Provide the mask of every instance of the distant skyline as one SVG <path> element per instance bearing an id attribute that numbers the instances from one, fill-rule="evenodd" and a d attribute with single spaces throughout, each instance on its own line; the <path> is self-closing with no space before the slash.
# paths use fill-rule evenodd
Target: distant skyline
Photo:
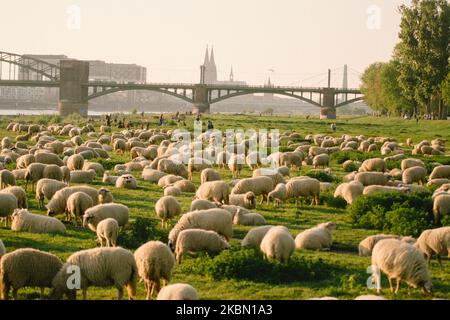
<path id="1" fill-rule="evenodd" d="M 206 45 L 214 46 L 219 81 L 228 79 L 232 65 L 235 80 L 244 80 L 251 84 L 264 84 L 269 76 L 275 85 L 298 85 L 313 86 L 326 85 L 326 73 L 328 68 L 333 69 L 333 86 L 342 86 L 342 72 L 344 64 L 349 65 L 349 87 L 359 86 L 358 72 L 362 72 L 370 63 L 388 60 L 398 39 L 400 17 L 397 7 L 402 4 L 410 4 L 410 0 L 231 0 L 224 1 L 208 0 L 43 0 L 37 1 L 18 0 L 3 3 L 0 15 L 0 27 L 3 31 L 0 50 L 22 54 L 64 54 L 74 58 L 89 60 L 101 60 L 117 63 L 134 63 L 147 67 L 148 82 L 199 82 L 199 67 L 203 62 Z"/>

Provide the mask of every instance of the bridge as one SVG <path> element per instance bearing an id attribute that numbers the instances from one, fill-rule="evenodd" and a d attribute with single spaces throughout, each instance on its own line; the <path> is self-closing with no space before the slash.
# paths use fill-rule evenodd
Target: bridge
<path id="1" fill-rule="evenodd" d="M 321 119 L 336 119 L 336 108 L 338 108 L 364 99 L 360 89 L 334 88 L 330 87 L 330 72 L 328 82 L 328 87 L 308 87 L 231 85 L 225 84 L 217 85 L 204 83 L 204 68 L 201 68 L 200 84 L 168 83 L 125 83 L 94 81 L 89 81 L 89 62 L 69 59 L 60 61 L 60 65 L 54 65 L 31 57 L 5 52 L 0 52 L 0 86 L 27 87 L 50 87 L 59 88 L 59 98 L 58 107 L 59 113 L 64 116 L 75 112 L 87 117 L 89 100 L 120 91 L 135 90 L 146 90 L 159 92 L 176 97 L 192 104 L 194 113 L 202 113 L 209 112 L 211 104 L 242 95 L 267 93 L 285 96 L 297 99 L 320 108 Z M 8 70 L 2 71 L 2 64 L 8 65 Z M 7 74 L 8 79 L 1 79 L 2 74 Z M 339 97 L 346 97 L 339 101 Z"/>

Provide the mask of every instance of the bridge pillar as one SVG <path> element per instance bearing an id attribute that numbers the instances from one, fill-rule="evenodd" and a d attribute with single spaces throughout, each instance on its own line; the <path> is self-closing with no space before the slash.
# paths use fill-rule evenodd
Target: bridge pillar
<path id="1" fill-rule="evenodd" d="M 195 87 L 193 95 L 193 112 L 194 114 L 201 113 L 209 113 L 210 111 L 210 106 L 208 96 L 208 91 L 207 86 L 202 84 L 197 84 L 199 85 L 195 85 Z"/>
<path id="2" fill-rule="evenodd" d="M 320 119 L 336 119 L 335 97 L 335 89 L 333 88 L 324 88 L 323 91 L 323 98 L 322 105 L 320 113 Z"/>
<path id="3" fill-rule="evenodd" d="M 66 116 L 75 113 L 79 114 L 84 117 L 87 117 L 88 113 L 88 88 L 82 86 L 83 83 L 87 83 L 89 79 L 89 62 L 74 60 L 61 60 L 60 65 L 60 84 L 58 108 L 60 116 Z"/>

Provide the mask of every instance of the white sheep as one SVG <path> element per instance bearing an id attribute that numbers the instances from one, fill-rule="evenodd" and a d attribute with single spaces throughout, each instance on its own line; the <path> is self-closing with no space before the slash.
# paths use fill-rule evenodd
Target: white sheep
<path id="1" fill-rule="evenodd" d="M 87 194 L 83 192 L 75 192 L 68 197 L 66 204 L 66 221 L 71 221 L 72 217 L 73 217 L 75 227 L 79 224 L 77 222 L 78 218 L 83 217 L 83 216 L 87 209 L 93 207 L 93 202 L 91 197 Z"/>
<path id="2" fill-rule="evenodd" d="M 332 222 L 328 222 L 326 223 L 322 223 L 313 228 L 305 230 L 297 235 L 295 239 L 295 245 L 296 249 L 300 250 L 304 249 L 309 250 L 329 250 L 332 244 L 332 233 L 336 228 L 336 224 Z"/>
<path id="3" fill-rule="evenodd" d="M 289 231 L 284 227 L 271 227 L 264 236 L 260 244 L 260 248 L 264 255 L 268 259 L 272 259 L 277 260 L 282 263 L 288 263 L 290 256 L 294 253 L 295 249 L 295 243 L 293 238 Z"/>
<path id="4" fill-rule="evenodd" d="M 110 184 L 115 185 L 117 180 L 119 177 L 120 176 L 115 176 L 111 175 L 109 171 L 105 171 L 103 175 L 102 182 L 106 184 Z"/>
<path id="5" fill-rule="evenodd" d="M 425 178 L 427 174 L 427 172 L 425 168 L 421 166 L 414 166 L 416 167 L 411 167 L 404 170 L 402 175 L 402 179 L 403 183 L 408 184 L 412 184 L 417 182 L 421 184 L 425 184 Z"/>
<path id="6" fill-rule="evenodd" d="M 404 171 L 409 168 L 415 167 L 418 166 L 425 168 L 425 165 L 423 161 L 419 159 L 411 158 L 406 158 L 408 159 L 403 159 L 401 163 L 401 170 Z"/>
<path id="7" fill-rule="evenodd" d="M 358 246 L 358 250 L 359 256 L 371 256 L 373 249 L 373 248 L 379 241 L 387 239 L 397 239 L 414 245 L 415 239 L 408 237 L 402 237 L 394 235 L 391 235 L 380 234 L 376 235 L 368 236 L 360 242 Z"/>
<path id="8" fill-rule="evenodd" d="M 360 182 L 363 186 L 376 185 L 386 185 L 388 181 L 388 177 L 384 174 L 380 172 L 360 172 L 355 175 L 354 181 L 356 181 Z"/>
<path id="9" fill-rule="evenodd" d="M 198 300 L 198 296 L 197 292 L 194 287 L 188 284 L 179 283 L 175 284 L 169 285 L 161 289 L 157 297 L 157 300 Z"/>
<path id="10" fill-rule="evenodd" d="M 307 178 L 290 179 L 286 185 L 287 195 L 288 198 L 294 198 L 297 204 L 299 197 L 312 197 L 312 203 L 318 205 L 320 204 L 320 182 L 316 179 L 305 177 Z"/>
<path id="11" fill-rule="evenodd" d="M 17 199 L 14 195 L 7 193 L 0 193 L 0 218 L 5 219 L 5 228 L 8 224 L 8 221 L 14 210 L 18 208 L 18 203 Z"/>
<path id="12" fill-rule="evenodd" d="M 223 181 L 213 181 L 209 182 L 204 182 L 198 189 L 196 193 L 196 198 L 205 200 L 214 201 L 214 202 L 228 204 L 229 202 L 229 187 L 227 183 Z"/>
<path id="13" fill-rule="evenodd" d="M 450 214 L 450 194 L 448 193 L 441 193 L 434 197 L 433 206 L 433 212 L 436 224 L 439 224 L 442 218 L 443 217 Z"/>
<path id="14" fill-rule="evenodd" d="M 68 197 L 73 193 L 81 191 L 87 193 L 92 199 L 95 206 L 98 202 L 98 193 L 97 189 L 87 186 L 75 186 L 73 187 L 66 187 L 62 189 L 57 191 L 48 203 L 46 207 L 47 209 L 47 214 L 51 216 L 60 214 L 64 213 L 66 209 L 66 205 Z"/>
<path id="15" fill-rule="evenodd" d="M 256 197 L 254 193 L 250 191 L 244 194 L 231 194 L 229 198 L 229 204 L 243 207 L 247 209 L 255 209 L 256 207 Z"/>
<path id="16" fill-rule="evenodd" d="M 210 209 L 217 208 L 217 204 L 213 202 L 206 200 L 197 199 L 192 201 L 190 207 L 190 211 L 202 210 L 206 210 Z"/>
<path id="17" fill-rule="evenodd" d="M 142 176 L 141 176 L 144 181 L 148 181 L 154 183 L 158 183 L 159 180 L 163 177 L 169 174 L 167 174 L 167 173 L 153 169 L 149 167 L 145 167 L 142 173 Z"/>
<path id="18" fill-rule="evenodd" d="M 0 191 L 2 193 L 8 193 L 13 195 L 17 198 L 18 204 L 18 208 L 22 208 L 26 209 L 28 208 L 28 204 L 27 195 L 25 191 L 22 187 L 16 186 L 10 186 L 12 187 L 8 187 Z"/>
<path id="19" fill-rule="evenodd" d="M 41 208 L 40 209 L 44 207 L 44 201 L 45 199 L 49 200 L 53 197 L 56 192 L 68 186 L 67 185 L 67 184 L 63 182 L 51 179 L 41 179 L 37 182 L 36 189 L 36 199 L 38 202 L 38 208 Z"/>
<path id="20" fill-rule="evenodd" d="M 200 179 L 201 183 L 202 184 L 206 182 L 213 181 L 217 181 L 221 180 L 221 175 L 215 170 L 211 168 L 207 168 L 203 170 L 202 170 L 200 175 Z"/>
<path id="21" fill-rule="evenodd" d="M 241 246 L 246 247 L 254 247 L 259 248 L 260 244 L 265 235 L 269 230 L 269 229 L 273 227 L 272 225 L 268 225 L 264 226 L 261 226 L 250 229 L 244 238 L 241 243 Z"/>
<path id="22" fill-rule="evenodd" d="M 115 184 L 116 188 L 136 189 L 137 189 L 137 182 L 134 176 L 130 174 L 126 174 L 121 176 L 117 179 Z"/>
<path id="23" fill-rule="evenodd" d="M 233 222 L 235 225 L 250 226 L 258 225 L 262 225 L 266 224 L 266 220 L 265 219 L 261 214 L 255 213 L 247 213 L 238 209 L 236 213 L 233 218 Z"/>
<path id="24" fill-rule="evenodd" d="M 107 218 L 99 222 L 96 229 L 97 238 L 100 243 L 101 247 L 114 247 L 117 245 L 117 241 L 119 230 L 119 225 L 117 221 L 115 219 L 111 218 Z"/>
<path id="25" fill-rule="evenodd" d="M 284 183 L 280 183 L 276 185 L 275 189 L 268 194 L 267 199 L 267 205 L 270 205 L 271 198 L 275 201 L 275 206 L 280 206 L 280 204 L 284 202 L 287 198 L 287 189 L 285 184 Z"/>
<path id="26" fill-rule="evenodd" d="M 89 227 L 92 231 L 96 232 L 96 228 L 99 222 L 103 220 L 108 218 L 112 218 L 116 220 L 120 227 L 124 226 L 128 223 L 129 215 L 129 210 L 127 206 L 121 204 L 115 203 L 106 203 L 97 205 L 86 210 L 83 219 L 83 227 Z"/>
<path id="27" fill-rule="evenodd" d="M 425 256 L 429 264 L 433 255 L 436 255 L 439 263 L 442 269 L 441 257 L 446 255 L 450 258 L 450 227 L 443 227 L 435 229 L 426 230 L 422 232 L 415 245 Z"/>
<path id="28" fill-rule="evenodd" d="M 429 177 L 430 180 L 436 179 L 440 179 L 444 178 L 446 179 L 450 179 L 450 165 L 443 165 L 435 167 Z"/>
<path id="29" fill-rule="evenodd" d="M 98 191 L 98 203 L 101 204 L 111 203 L 114 202 L 114 198 L 112 194 L 108 189 L 104 188 L 100 188 Z"/>
<path id="30" fill-rule="evenodd" d="M 92 183 L 96 176 L 96 173 L 94 169 L 91 169 L 87 171 L 79 170 L 74 170 L 70 172 L 70 183 L 85 183 L 87 184 Z"/>
<path id="31" fill-rule="evenodd" d="M 157 201 L 155 205 L 155 210 L 156 214 L 161 220 L 161 224 L 163 228 L 168 228 L 168 221 L 177 216 L 181 214 L 181 206 L 177 199 L 171 196 L 164 196 Z"/>
<path id="32" fill-rule="evenodd" d="M 261 204 L 264 202 L 268 194 L 273 190 L 275 185 L 273 180 L 269 177 L 265 176 L 260 176 L 258 177 L 242 179 L 232 188 L 231 194 L 244 194 L 248 192 L 253 192 L 255 196 L 261 195 Z"/>
<path id="33" fill-rule="evenodd" d="M 359 169 L 359 172 L 385 172 L 387 168 L 387 165 L 385 160 L 380 158 L 371 158 L 373 159 L 368 159 L 364 161 Z"/>
<path id="34" fill-rule="evenodd" d="M 31 213 L 25 209 L 16 209 L 13 213 L 11 218 L 12 218 L 11 230 L 16 231 L 28 232 L 33 233 L 65 233 L 66 229 L 63 223 L 55 218 Z"/>

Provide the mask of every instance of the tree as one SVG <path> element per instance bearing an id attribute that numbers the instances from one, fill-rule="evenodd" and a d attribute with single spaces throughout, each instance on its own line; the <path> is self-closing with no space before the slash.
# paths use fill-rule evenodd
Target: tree
<path id="1" fill-rule="evenodd" d="M 447 108 L 445 111 L 449 110 L 448 109 L 448 106 L 450 106 L 450 71 L 447 76 L 447 77 L 442 84 L 442 96 L 445 104 Z"/>
<path id="2" fill-rule="evenodd" d="M 388 113 L 388 109 L 383 98 L 382 92 L 381 81 L 380 77 L 383 64 L 381 63 L 374 63 L 367 68 L 364 72 L 361 79 L 362 81 L 361 90 L 364 95 L 364 99 L 368 106 L 374 110 L 384 114 Z"/>

